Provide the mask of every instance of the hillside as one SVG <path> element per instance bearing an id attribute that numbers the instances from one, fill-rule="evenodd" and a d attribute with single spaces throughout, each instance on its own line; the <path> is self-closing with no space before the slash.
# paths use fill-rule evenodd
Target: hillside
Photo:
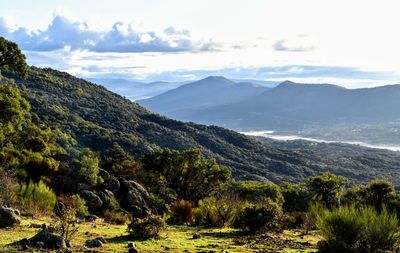
<path id="1" fill-rule="evenodd" d="M 373 150 L 352 146 L 353 155 L 341 159 L 344 150 L 338 147 L 337 151 L 328 158 L 322 159 L 307 150 L 288 150 L 262 143 L 257 140 L 229 130 L 213 126 L 205 126 L 192 123 L 185 123 L 169 119 L 150 112 L 139 105 L 109 91 L 102 87 L 56 70 L 31 68 L 30 75 L 26 81 L 10 75 L 5 76 L 15 78 L 15 82 L 22 90 L 23 96 L 27 98 L 32 106 L 32 110 L 45 122 L 50 125 L 59 127 L 77 139 L 80 144 L 101 152 L 107 150 L 116 141 L 128 151 L 137 157 L 159 147 L 165 147 L 182 150 L 192 148 L 199 148 L 209 157 L 215 157 L 219 162 L 232 168 L 236 177 L 276 181 L 300 181 L 308 176 L 318 174 L 330 170 L 338 174 L 345 175 L 357 182 L 366 182 L 378 176 L 385 176 L 395 179 L 400 179 L 398 168 L 399 154 L 394 152 L 380 151 L 375 152 L 374 159 L 368 158 Z"/>
<path id="2" fill-rule="evenodd" d="M 211 76 L 201 80 L 187 84 L 166 92 L 155 97 L 143 100 L 139 100 L 138 103 L 152 111 L 177 119 L 184 119 L 188 116 L 204 109 L 216 106 L 234 103 L 240 101 L 253 97 L 262 93 L 268 89 L 260 85 L 247 82 L 236 82 L 223 77 Z"/>
<path id="3" fill-rule="evenodd" d="M 266 91 L 259 95 L 239 102 L 206 108 L 180 119 L 206 124 L 214 124 L 235 129 L 301 129 L 313 127 L 318 127 L 371 124 L 387 124 L 400 121 L 400 113 L 397 109 L 400 105 L 400 85 L 391 85 L 373 88 L 353 89 L 347 89 L 338 86 L 326 84 L 301 84 L 285 81 L 276 87 Z M 166 116 L 174 117 L 173 113 Z"/>

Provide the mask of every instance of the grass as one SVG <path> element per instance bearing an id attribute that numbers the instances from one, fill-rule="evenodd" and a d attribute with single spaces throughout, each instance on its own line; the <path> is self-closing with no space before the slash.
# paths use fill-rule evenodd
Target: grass
<path id="1" fill-rule="evenodd" d="M 218 229 L 178 226 L 169 226 L 167 230 L 162 232 L 158 240 L 133 240 L 126 234 L 126 226 L 122 225 L 112 225 L 100 221 L 100 222 L 79 224 L 79 232 L 72 242 L 72 246 L 75 252 L 85 252 L 84 242 L 89 239 L 93 239 L 100 236 L 105 238 L 109 242 L 102 247 L 90 252 L 109 252 L 111 253 L 128 252 L 127 245 L 131 242 L 135 243 L 140 252 L 150 253 L 165 252 L 177 253 L 180 252 L 191 252 L 195 253 L 206 252 L 227 252 L 231 253 L 250 252 L 315 252 L 316 244 L 320 238 L 315 233 L 313 234 L 302 236 L 299 231 L 285 231 L 280 234 L 275 234 L 259 236 L 247 236 L 242 234 L 239 230 L 226 228 Z M 31 237 L 37 233 L 39 229 L 30 227 L 31 224 L 50 224 L 50 219 L 24 219 L 19 227 L 6 230 L 0 228 L 0 252 L 16 252 L 15 248 L 8 246 L 11 243 L 22 239 Z M 202 238 L 196 239 L 192 239 L 192 235 L 196 233 L 200 234 Z"/>

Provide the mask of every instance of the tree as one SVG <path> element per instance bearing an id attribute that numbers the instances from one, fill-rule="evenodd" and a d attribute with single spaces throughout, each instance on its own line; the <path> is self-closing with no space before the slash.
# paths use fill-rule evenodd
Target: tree
<path id="1" fill-rule="evenodd" d="M 99 176 L 98 177 L 99 169 L 99 160 L 95 154 L 88 149 L 84 149 L 82 154 L 80 163 L 81 165 L 79 172 L 80 175 L 83 180 L 90 185 L 94 186 L 101 182 L 99 181 L 101 180 Z"/>
<path id="2" fill-rule="evenodd" d="M 3 148 L 12 141 L 16 134 L 22 130 L 22 127 L 26 120 L 26 118 L 29 114 L 30 106 L 28 102 L 21 96 L 19 90 L 15 87 L 11 85 L 0 85 L 0 149 Z"/>
<path id="3" fill-rule="evenodd" d="M 26 62 L 26 58 L 24 54 L 20 50 L 17 44 L 13 42 L 9 41 L 2 37 L 0 37 L 0 71 L 13 72 L 17 74 L 22 78 L 26 78 L 28 74 L 28 66 Z"/>
<path id="4" fill-rule="evenodd" d="M 134 159 L 122 148 L 119 144 L 115 143 L 112 149 L 106 153 L 103 157 L 102 161 L 102 165 L 101 167 L 105 169 L 111 173 L 115 175 L 119 175 L 124 174 L 134 167 L 135 163 Z"/>
<path id="5" fill-rule="evenodd" d="M 179 198 L 190 200 L 195 202 L 209 195 L 219 187 L 223 183 L 231 179 L 231 170 L 226 167 L 218 165 L 214 159 L 208 160 L 203 158 L 201 151 L 196 149 L 184 151 L 180 151 L 166 149 L 159 150 L 151 154 L 144 156 L 141 161 L 143 165 L 142 179 L 149 188 L 155 187 L 160 188 L 162 184 L 166 184 L 166 186 L 175 191 Z M 154 179 L 159 179 L 160 183 L 154 181 Z"/>
<path id="6" fill-rule="evenodd" d="M 344 188 L 348 181 L 345 177 L 337 176 L 331 173 L 327 172 L 325 174 L 308 178 L 305 182 L 307 189 L 310 193 L 313 200 L 319 201 L 323 203 L 327 208 L 332 208 L 340 204 L 340 198 L 344 190 Z"/>

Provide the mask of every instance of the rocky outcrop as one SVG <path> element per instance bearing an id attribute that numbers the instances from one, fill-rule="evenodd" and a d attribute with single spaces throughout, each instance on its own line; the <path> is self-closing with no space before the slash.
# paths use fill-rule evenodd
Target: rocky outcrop
<path id="1" fill-rule="evenodd" d="M 20 214 L 18 210 L 10 208 L 1 207 L 0 210 L 0 228 L 12 227 L 20 224 L 21 220 L 20 218 Z"/>
<path id="2" fill-rule="evenodd" d="M 91 191 L 86 190 L 82 191 L 80 195 L 81 195 L 84 200 L 85 200 L 88 207 L 91 212 L 96 213 L 102 210 L 103 202 L 99 196 L 93 192 Z"/>
<path id="3" fill-rule="evenodd" d="M 132 180 L 121 179 L 120 180 L 121 188 L 119 192 L 121 206 L 125 209 L 130 212 L 133 218 L 141 217 L 145 217 L 151 212 L 149 207 L 146 201 L 147 196 L 149 195 L 145 188 L 138 183 Z"/>
<path id="4" fill-rule="evenodd" d="M 25 247 L 30 246 L 35 247 L 39 247 L 45 249 L 63 250 L 67 249 L 67 245 L 66 242 L 63 237 L 57 235 L 50 232 L 46 229 L 45 229 L 43 230 L 42 230 L 37 234 L 33 237 L 29 239 L 24 239 L 19 242 L 19 244 Z"/>

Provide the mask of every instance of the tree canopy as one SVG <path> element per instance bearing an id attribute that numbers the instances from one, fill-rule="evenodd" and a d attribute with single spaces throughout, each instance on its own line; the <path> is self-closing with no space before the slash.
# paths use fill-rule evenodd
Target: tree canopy
<path id="1" fill-rule="evenodd" d="M 28 74 L 28 66 L 26 62 L 26 57 L 21 51 L 16 43 L 9 41 L 2 37 L 0 37 L 0 71 L 13 72 L 23 78 L 26 78 Z"/>

